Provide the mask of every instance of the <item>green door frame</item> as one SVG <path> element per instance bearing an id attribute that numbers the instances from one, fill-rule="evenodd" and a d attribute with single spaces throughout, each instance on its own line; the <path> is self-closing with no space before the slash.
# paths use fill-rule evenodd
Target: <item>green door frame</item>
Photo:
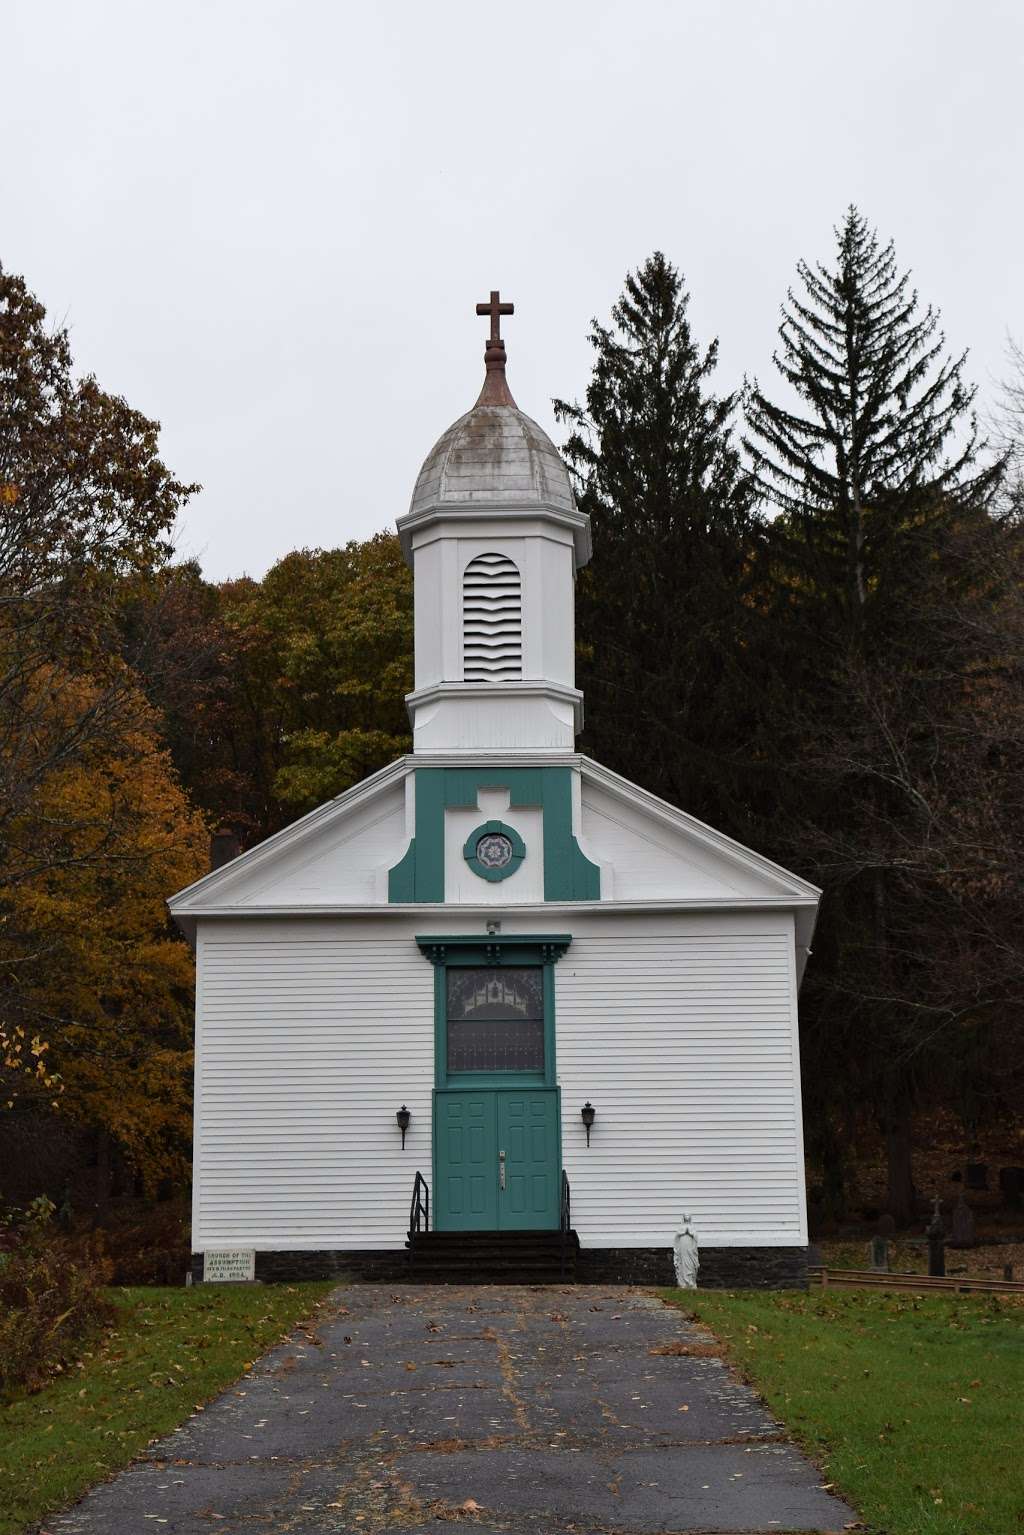
<path id="1" fill-rule="evenodd" d="M 416 943 L 434 967 L 435 1060 L 434 1109 L 432 1131 L 432 1180 L 438 1207 L 437 1120 L 436 1104 L 439 1094 L 474 1091 L 551 1091 L 555 1100 L 556 1189 L 560 1181 L 562 1168 L 560 1094 L 557 1086 L 554 966 L 571 944 L 571 935 L 499 935 L 417 936 Z M 518 1072 L 496 1073 L 457 1073 L 450 1077 L 447 1068 L 447 971 L 449 967 L 488 967 L 504 965 L 542 966 L 545 1048 L 543 1073 Z"/>

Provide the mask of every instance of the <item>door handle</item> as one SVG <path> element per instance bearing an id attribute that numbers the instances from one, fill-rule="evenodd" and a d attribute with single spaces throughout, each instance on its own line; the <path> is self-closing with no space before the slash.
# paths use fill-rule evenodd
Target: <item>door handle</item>
<path id="1" fill-rule="evenodd" d="M 506 1154 L 505 1150 L 499 1150 L 499 1186 L 501 1191 L 504 1191 L 506 1186 Z"/>

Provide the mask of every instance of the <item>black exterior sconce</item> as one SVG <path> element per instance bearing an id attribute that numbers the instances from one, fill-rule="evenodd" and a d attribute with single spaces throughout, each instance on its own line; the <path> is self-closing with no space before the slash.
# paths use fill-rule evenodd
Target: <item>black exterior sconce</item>
<path id="1" fill-rule="evenodd" d="M 586 1137 L 588 1149 L 590 1145 L 591 1130 L 595 1120 L 596 1114 L 596 1110 L 588 1099 L 581 1111 L 581 1116 L 583 1124 L 586 1130 Z"/>
<path id="2" fill-rule="evenodd" d="M 396 1113 L 396 1120 L 401 1132 L 402 1140 L 402 1148 L 404 1152 L 405 1146 L 406 1134 L 411 1121 L 411 1112 L 404 1103 Z"/>

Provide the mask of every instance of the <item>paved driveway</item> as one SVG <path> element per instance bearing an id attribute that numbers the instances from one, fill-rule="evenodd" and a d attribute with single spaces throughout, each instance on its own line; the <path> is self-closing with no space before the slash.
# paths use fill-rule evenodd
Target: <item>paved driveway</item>
<path id="1" fill-rule="evenodd" d="M 751 1391 L 734 1379 L 705 1333 L 644 1292 L 608 1287 L 481 1288 L 356 1286 L 335 1292 L 314 1344 L 300 1336 L 263 1357 L 246 1377 L 119 1476 L 44 1526 L 55 1535 L 374 1535 L 394 1530 L 410 1535 L 449 1535 L 454 1522 L 469 1535 L 624 1535 L 628 1532 L 840 1531 L 856 1516 L 821 1487 L 819 1473 L 787 1440 Z"/>

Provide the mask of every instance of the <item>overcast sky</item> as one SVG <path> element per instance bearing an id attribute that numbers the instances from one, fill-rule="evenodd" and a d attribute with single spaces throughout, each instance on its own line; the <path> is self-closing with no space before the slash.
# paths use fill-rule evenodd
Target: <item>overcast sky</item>
<path id="1" fill-rule="evenodd" d="M 697 338 L 721 337 L 720 392 L 755 373 L 767 384 L 779 308 L 797 259 L 831 255 L 832 229 L 851 200 L 889 237 L 925 299 L 941 307 L 951 348 L 971 348 L 969 370 L 987 400 L 1003 367 L 1006 331 L 1024 337 L 1023 3 L 1017 0 L 542 0 L 507 3 L 190 0 L 6 0 L 2 28 L 0 262 L 25 276 L 54 319 L 68 323 L 77 365 L 162 423 L 162 455 L 180 477 L 204 484 L 178 529 L 178 547 L 214 578 L 263 571 L 292 547 L 332 546 L 388 526 L 405 510 L 419 464 L 446 425 L 473 402 L 480 383 L 485 326 L 473 308 L 495 286 L 517 306 L 504 328 L 513 394 L 558 440 L 549 398 L 582 394 L 589 373 L 589 318 L 606 317 L 626 272 L 659 247 L 684 271 Z"/>

